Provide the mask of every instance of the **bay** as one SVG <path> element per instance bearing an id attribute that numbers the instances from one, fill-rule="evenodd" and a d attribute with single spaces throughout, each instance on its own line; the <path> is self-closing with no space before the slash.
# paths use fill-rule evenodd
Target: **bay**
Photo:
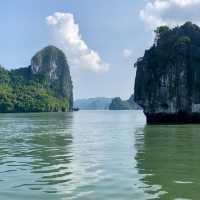
<path id="1" fill-rule="evenodd" d="M 140 200 L 150 199 L 177 200 L 200 199 L 199 187 L 200 183 L 200 125 L 146 125 L 146 121 L 145 117 L 141 111 L 81 111 L 72 113 L 44 113 L 22 114 L 0 114 L 0 199 L 9 200 L 23 200 L 27 199 L 32 200 L 68 200 L 72 199 L 83 200 L 131 200 L 133 199 Z"/>

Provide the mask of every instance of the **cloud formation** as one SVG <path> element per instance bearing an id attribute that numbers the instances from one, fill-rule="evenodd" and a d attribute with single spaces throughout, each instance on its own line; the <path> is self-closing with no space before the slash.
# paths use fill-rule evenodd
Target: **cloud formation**
<path id="1" fill-rule="evenodd" d="M 74 67 L 93 71 L 97 72 L 101 71 L 105 71 L 109 69 L 109 64 L 103 62 L 101 58 L 97 52 L 89 48 L 86 43 L 83 39 L 80 33 L 79 26 L 79 25 L 75 23 L 74 16 L 70 13 L 65 13 L 57 12 L 52 15 L 53 16 L 47 16 L 46 20 L 49 26 L 53 27 L 54 33 L 56 37 L 56 45 L 63 49 L 67 56 L 69 62 L 72 67 Z"/>
<path id="2" fill-rule="evenodd" d="M 125 59 L 130 59 L 132 57 L 133 53 L 130 49 L 124 49 L 123 51 L 123 55 Z"/>
<path id="3" fill-rule="evenodd" d="M 186 22 L 187 21 L 192 21 L 192 22 L 200 25 L 200 11 L 199 13 L 200 7 L 200 0 L 148 0 L 150 1 L 146 4 L 145 8 L 140 11 L 140 16 L 148 26 L 152 29 L 154 29 L 159 26 L 164 25 L 174 26 L 182 24 Z"/>

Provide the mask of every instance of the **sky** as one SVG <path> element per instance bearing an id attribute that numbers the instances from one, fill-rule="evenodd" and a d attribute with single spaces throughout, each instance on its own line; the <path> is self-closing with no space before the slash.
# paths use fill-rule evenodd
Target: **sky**
<path id="1" fill-rule="evenodd" d="M 200 25 L 200 0 L 108 0 L 15 0 L 8 0 L 0 2 L 0 21 L 1 27 L 0 42 L 1 46 L 0 51 L 0 64 L 9 69 L 29 66 L 31 59 L 36 52 L 49 45 L 54 45 L 62 49 L 65 53 L 69 64 L 74 87 L 74 95 L 75 99 L 95 97 L 120 97 L 127 100 L 134 91 L 134 87 L 135 71 L 134 64 L 138 58 L 143 56 L 145 50 L 152 45 L 154 36 L 153 31 L 157 26 L 164 25 L 174 26 L 182 24 L 186 21 L 191 21 Z"/>

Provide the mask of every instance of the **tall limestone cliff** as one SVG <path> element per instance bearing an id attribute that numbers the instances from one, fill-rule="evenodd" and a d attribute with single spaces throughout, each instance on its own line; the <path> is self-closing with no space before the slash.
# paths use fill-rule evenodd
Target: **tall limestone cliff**
<path id="1" fill-rule="evenodd" d="M 40 51 L 32 58 L 30 66 L 25 68 L 21 68 L 9 71 L 0 66 L 0 112 L 48 112 L 67 111 L 71 111 L 73 108 L 73 87 L 68 64 L 65 56 L 63 52 L 57 48 L 53 46 L 48 46 Z"/>
<path id="2" fill-rule="evenodd" d="M 156 31 L 156 39 L 154 44 L 150 49 L 145 52 L 144 57 L 138 59 L 136 65 L 137 69 L 135 85 L 135 93 L 134 100 L 142 107 L 147 118 L 147 123 L 200 123 L 200 28 L 190 22 L 188 22 L 181 26 L 171 29 L 165 26 L 159 27 Z"/>
<path id="3" fill-rule="evenodd" d="M 53 46 L 48 46 L 37 53 L 32 59 L 30 68 L 33 75 L 42 75 L 45 79 L 49 87 L 54 91 L 56 96 L 59 97 L 66 98 L 69 100 L 70 106 L 70 111 L 73 107 L 73 87 L 68 64 L 66 58 L 65 54 L 59 49 Z"/>

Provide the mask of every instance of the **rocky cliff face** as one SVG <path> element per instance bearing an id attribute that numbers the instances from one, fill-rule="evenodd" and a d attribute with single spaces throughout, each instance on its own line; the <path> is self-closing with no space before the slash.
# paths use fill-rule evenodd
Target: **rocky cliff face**
<path id="1" fill-rule="evenodd" d="M 181 26 L 170 30 L 168 27 L 159 27 L 156 32 L 157 34 L 155 44 L 150 49 L 146 51 L 144 57 L 140 58 L 136 63 L 137 71 L 135 85 L 135 94 L 134 99 L 144 110 L 144 112 L 147 117 L 147 123 L 200 123 L 200 28 L 190 22 L 188 22 Z"/>
<path id="2" fill-rule="evenodd" d="M 46 82 L 50 88 L 54 91 L 56 96 L 68 99 L 70 104 L 70 110 L 74 109 L 73 108 L 73 87 L 69 69 L 65 54 L 59 49 L 53 46 L 49 46 L 36 53 L 36 54 L 32 59 L 30 68 L 33 75 L 41 75 L 45 78 Z"/>
<path id="3" fill-rule="evenodd" d="M 63 52 L 57 48 L 52 46 L 50 46 L 43 49 L 36 54 L 32 59 L 30 67 L 21 68 L 9 71 L 0 66 L 0 112 L 8 113 L 9 112 L 48 112 L 67 111 L 71 111 L 73 108 L 73 88 L 68 64 L 65 56 Z"/>

